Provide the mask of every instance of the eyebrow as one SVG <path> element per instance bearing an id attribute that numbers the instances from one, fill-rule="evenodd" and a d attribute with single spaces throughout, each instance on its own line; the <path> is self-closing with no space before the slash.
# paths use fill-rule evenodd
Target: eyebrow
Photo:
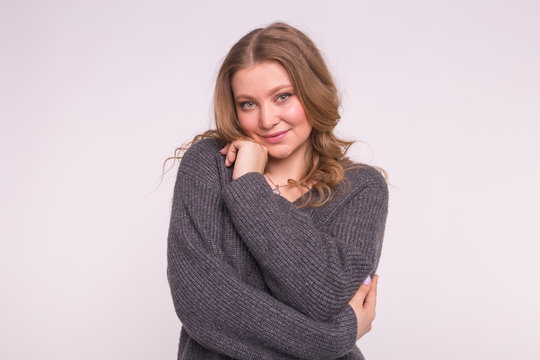
<path id="1" fill-rule="evenodd" d="M 286 88 L 290 88 L 294 87 L 290 84 L 281 84 L 283 85 L 279 85 L 271 89 L 268 93 L 268 95 L 272 94 L 282 89 Z M 240 94 L 236 96 L 233 98 L 237 101 L 240 98 L 248 99 L 252 99 L 252 97 L 247 95 Z"/>

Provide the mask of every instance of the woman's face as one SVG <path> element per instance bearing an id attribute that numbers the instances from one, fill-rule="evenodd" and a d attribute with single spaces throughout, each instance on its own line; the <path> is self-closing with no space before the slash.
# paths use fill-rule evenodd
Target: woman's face
<path id="1" fill-rule="evenodd" d="M 307 118 L 303 107 L 293 87 L 285 68 L 277 62 L 265 61 L 237 71 L 231 79 L 231 83 L 239 124 L 244 131 L 251 139 L 267 148 L 270 157 L 284 159 L 297 152 L 305 153 L 310 145 L 309 138 L 312 128 Z"/>

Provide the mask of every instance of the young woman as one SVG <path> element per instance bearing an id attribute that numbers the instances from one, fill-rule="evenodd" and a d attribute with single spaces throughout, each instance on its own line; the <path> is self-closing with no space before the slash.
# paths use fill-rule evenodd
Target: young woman
<path id="1" fill-rule="evenodd" d="M 336 137 L 332 132 L 339 120 L 339 100 L 333 80 L 317 48 L 305 34 L 285 23 L 275 23 L 248 33 L 231 48 L 219 71 L 214 98 L 216 128 L 196 137 L 182 157 L 175 186 L 168 240 L 168 278 L 177 315 L 182 323 L 177 359 L 364 359 L 355 342 L 370 330 L 375 314 L 377 279 L 376 271 L 380 256 L 388 205 L 388 190 L 385 178 L 375 167 L 352 162 L 345 155 L 351 143 Z M 175 153 L 174 160 L 186 148 L 180 147 Z"/>

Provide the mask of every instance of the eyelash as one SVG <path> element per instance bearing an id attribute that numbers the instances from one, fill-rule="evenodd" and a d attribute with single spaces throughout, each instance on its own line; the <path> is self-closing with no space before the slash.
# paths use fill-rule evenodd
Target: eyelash
<path id="1" fill-rule="evenodd" d="M 286 92 L 286 93 L 279 94 L 276 98 L 279 98 L 283 96 L 284 96 L 288 97 L 284 100 L 283 101 L 287 100 L 287 99 L 294 94 L 290 93 Z"/>
<path id="2" fill-rule="evenodd" d="M 276 100 L 280 98 L 281 97 L 285 96 L 287 97 L 283 100 L 281 101 L 277 100 L 280 102 L 283 102 L 287 100 L 287 99 L 294 94 L 287 92 L 283 93 L 282 93 L 276 96 Z M 245 106 L 248 104 L 253 104 L 253 102 L 251 101 L 246 101 L 244 102 L 240 102 L 239 105 L 242 109 L 247 110 L 251 110 L 251 108 L 246 108 Z"/>

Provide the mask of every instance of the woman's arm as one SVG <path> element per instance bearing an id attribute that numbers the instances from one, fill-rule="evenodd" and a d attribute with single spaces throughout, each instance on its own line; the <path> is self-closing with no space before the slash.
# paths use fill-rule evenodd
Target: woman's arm
<path id="1" fill-rule="evenodd" d="M 221 258 L 209 238 L 220 235 L 212 232 L 218 225 L 214 223 L 222 220 L 217 217 L 208 217 L 210 209 L 220 208 L 221 195 L 218 188 L 206 184 L 200 176 L 194 177 L 183 172 L 190 169 L 187 165 L 192 164 L 188 158 L 186 162 L 182 161 L 175 186 L 172 212 L 168 238 L 168 263 L 167 274 L 176 311 L 188 334 L 204 346 L 217 352 L 239 359 L 289 359 L 293 358 L 316 359 L 334 359 L 346 353 L 355 345 L 357 327 L 355 314 L 351 306 L 344 306 L 338 314 L 329 321 L 317 321 L 282 303 L 267 293 L 243 283 L 232 268 Z"/>
<path id="2" fill-rule="evenodd" d="M 379 259 L 388 207 L 388 189 L 383 177 L 376 169 L 361 169 L 352 176 L 359 176 L 351 181 L 354 186 L 347 196 L 340 198 L 333 214 L 328 215 L 329 222 L 324 231 L 320 230 L 321 224 L 315 224 L 309 215 L 297 209 L 286 199 L 273 193 L 262 174 L 251 171 L 230 182 L 222 189 L 223 198 L 236 228 L 260 266 L 267 284 L 276 298 L 316 319 L 330 319 L 341 311 L 368 275 L 374 275 Z"/>

